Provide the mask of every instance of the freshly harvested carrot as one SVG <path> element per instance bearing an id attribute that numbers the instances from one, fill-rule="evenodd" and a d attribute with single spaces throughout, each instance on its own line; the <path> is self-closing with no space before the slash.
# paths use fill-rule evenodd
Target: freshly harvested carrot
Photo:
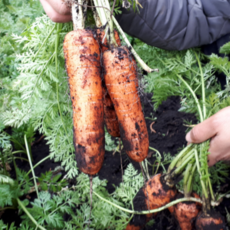
<path id="1" fill-rule="evenodd" d="M 110 135 L 114 137 L 120 137 L 120 134 L 118 121 L 117 116 L 115 111 L 114 106 L 110 97 L 108 93 L 103 79 L 102 85 L 103 89 L 103 94 L 104 114 L 104 119 L 107 130 Z M 102 42 L 103 38 L 104 38 L 105 34 L 104 30 L 100 29 L 97 29 L 97 35 L 101 50 L 102 53 L 110 48 L 107 42 L 107 41 L 106 37 L 103 44 Z M 119 46 L 121 45 L 121 43 L 118 32 L 115 30 L 114 29 L 114 33 L 116 41 Z"/>
<path id="2" fill-rule="evenodd" d="M 190 230 L 194 229 L 194 226 L 195 220 L 202 207 L 200 203 L 194 202 L 181 202 L 177 204 L 176 204 L 174 208 L 174 215 L 177 220 L 181 230 Z M 201 198 L 195 193 L 193 193 L 192 196 L 196 198 Z M 180 194 L 177 198 L 180 198 L 184 195 Z"/>
<path id="3" fill-rule="evenodd" d="M 177 193 L 176 189 L 171 187 L 167 186 L 164 180 L 164 176 L 160 175 L 162 174 L 158 174 L 149 179 L 145 184 L 139 191 L 136 195 L 133 201 L 134 209 L 134 210 L 138 211 L 147 210 L 151 210 L 156 209 L 165 205 L 171 201 L 173 200 Z M 136 228 L 133 227 L 137 227 L 141 228 L 152 218 L 154 214 L 149 214 L 145 215 L 134 215 L 132 219 L 126 228 L 126 230 L 131 230 Z"/>
<path id="4" fill-rule="evenodd" d="M 196 220 L 195 227 L 196 225 L 196 230 L 224 230 L 226 229 L 224 221 L 224 219 L 220 213 L 213 211 L 212 211 L 206 215 L 202 212 L 201 211 Z"/>
<path id="5" fill-rule="evenodd" d="M 91 175 L 97 174 L 102 165 L 105 151 L 104 148 L 104 120 L 103 103 L 102 99 L 103 95 L 102 90 L 102 86 L 100 74 L 100 48 L 98 43 L 94 38 L 92 30 L 78 29 L 67 34 L 64 41 L 64 51 L 66 63 L 66 67 L 69 79 L 70 94 L 72 102 L 73 111 L 74 137 L 74 145 L 75 147 L 77 164 L 80 170 L 85 173 Z"/>
<path id="6" fill-rule="evenodd" d="M 140 100 L 138 93 L 138 88 L 137 69 L 136 63 L 133 57 L 129 51 L 126 47 L 113 48 L 115 49 L 105 51 L 103 54 L 103 64 L 105 72 L 104 77 L 106 86 L 115 108 L 116 113 L 118 118 L 120 133 L 124 148 L 129 157 L 137 162 L 141 162 L 147 157 L 148 153 L 149 145 L 148 134 Z"/>

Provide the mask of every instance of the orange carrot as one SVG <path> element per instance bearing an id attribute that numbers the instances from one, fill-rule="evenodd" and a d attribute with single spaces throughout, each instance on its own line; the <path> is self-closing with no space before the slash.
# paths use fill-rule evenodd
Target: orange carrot
<path id="1" fill-rule="evenodd" d="M 115 49 L 105 51 L 103 54 L 103 64 L 105 72 L 104 75 L 105 83 L 109 94 L 113 102 L 118 119 L 121 138 L 123 143 L 124 149 L 130 158 L 138 162 L 142 161 L 147 157 L 149 146 L 148 134 L 140 100 L 138 93 L 138 88 L 137 69 L 136 63 L 133 57 L 129 51 L 126 47 L 113 48 Z"/>
<path id="2" fill-rule="evenodd" d="M 156 209 L 165 205 L 171 201 L 173 200 L 176 195 L 177 192 L 175 188 L 171 188 L 167 186 L 164 180 L 164 176 L 160 175 L 162 174 L 158 174 L 149 179 L 145 184 L 139 191 L 136 195 L 133 201 L 134 209 L 139 211 L 144 210 L 151 210 Z M 126 230 L 136 229 L 133 227 L 139 227 L 140 229 L 156 214 L 154 213 L 155 214 L 139 215 L 134 215 L 132 219 L 126 228 Z"/>
<path id="3" fill-rule="evenodd" d="M 100 48 L 98 42 L 94 39 L 93 32 L 90 30 L 78 29 L 67 34 L 64 41 L 64 51 L 66 62 L 66 67 L 69 79 L 70 94 L 72 102 L 73 111 L 74 137 L 74 145 L 75 147 L 77 164 L 81 171 L 87 174 L 92 175 L 97 174 L 102 165 L 105 151 L 104 148 L 104 128 L 103 103 L 102 99 L 103 95 L 102 90 L 102 85 L 100 75 Z"/>
<path id="4" fill-rule="evenodd" d="M 226 229 L 225 227 L 224 218 L 218 213 L 214 211 L 210 211 L 212 212 L 206 214 L 206 215 L 202 212 L 197 216 L 195 227 L 196 225 L 196 230 L 222 230 Z"/>
<path id="5" fill-rule="evenodd" d="M 102 85 L 103 89 L 103 94 L 104 114 L 104 119 L 107 130 L 110 135 L 114 137 L 120 137 L 120 134 L 118 121 L 117 116 L 115 111 L 114 106 L 110 97 L 108 93 L 103 79 Z M 110 48 L 107 42 L 107 41 L 106 37 L 103 44 L 102 42 L 103 38 L 104 38 L 105 34 L 104 30 L 100 29 L 97 29 L 97 35 L 101 50 L 102 53 Z M 114 29 L 114 33 L 116 41 L 119 47 L 121 44 L 121 43 L 118 32 L 115 30 Z"/>
<path id="6" fill-rule="evenodd" d="M 176 204 L 174 208 L 174 213 L 175 217 L 177 220 L 181 230 L 190 230 L 194 229 L 194 223 L 197 216 L 201 209 L 201 204 L 196 202 L 181 202 L 177 204 Z M 196 198 L 201 198 L 195 193 L 193 193 L 192 196 Z M 180 198 L 184 195 L 180 194 L 176 197 L 179 198 Z"/>

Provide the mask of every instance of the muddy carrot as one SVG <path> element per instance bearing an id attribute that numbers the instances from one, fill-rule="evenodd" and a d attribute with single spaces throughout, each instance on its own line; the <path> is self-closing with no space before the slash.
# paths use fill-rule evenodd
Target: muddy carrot
<path id="1" fill-rule="evenodd" d="M 142 161 L 147 157 L 149 145 L 148 134 L 140 100 L 138 93 L 138 89 L 137 68 L 136 63 L 133 57 L 129 51 L 126 47 L 113 48 L 115 49 L 108 50 L 103 53 L 103 65 L 105 73 L 104 74 L 105 83 L 109 94 L 113 102 L 118 119 L 121 138 L 123 143 L 124 149 L 130 158 L 138 162 Z"/>
<path id="2" fill-rule="evenodd" d="M 177 192 L 175 188 L 172 188 L 166 185 L 164 178 L 165 177 L 160 174 L 158 174 L 149 179 L 145 184 L 139 191 L 136 195 L 133 201 L 134 210 L 139 210 L 137 211 L 146 210 L 151 210 L 156 209 L 163 206 L 173 200 L 176 195 Z M 148 214 L 146 215 L 134 215 L 132 219 L 126 228 L 126 230 L 130 230 L 139 227 L 140 230 L 151 218 L 152 218 L 154 214 Z"/>
<path id="3" fill-rule="evenodd" d="M 197 216 L 195 227 L 196 225 L 196 230 L 209 230 L 207 229 L 214 230 L 224 230 L 226 229 L 223 216 L 220 214 L 214 211 L 210 211 L 209 213 L 205 214 L 202 212 Z"/>
<path id="4" fill-rule="evenodd" d="M 73 110 L 74 138 L 74 145 L 75 147 L 77 164 L 80 170 L 85 173 L 91 175 L 97 174 L 102 165 L 105 151 L 104 148 L 104 128 L 103 103 L 102 98 L 103 96 L 101 79 L 100 74 L 100 48 L 98 43 L 95 39 L 91 30 L 79 29 L 67 34 L 64 41 L 64 51 L 66 63 L 66 67 L 69 79 L 68 78 Z"/>
<path id="5" fill-rule="evenodd" d="M 194 229 L 194 226 L 195 220 L 202 207 L 201 208 L 201 204 L 196 202 L 181 202 L 177 204 L 176 204 L 174 208 L 174 215 L 176 219 L 177 220 L 181 230 L 190 230 Z M 192 196 L 193 197 L 200 199 L 200 197 L 195 193 L 193 193 Z M 180 198 L 184 195 L 180 194 L 176 197 L 179 198 Z"/>

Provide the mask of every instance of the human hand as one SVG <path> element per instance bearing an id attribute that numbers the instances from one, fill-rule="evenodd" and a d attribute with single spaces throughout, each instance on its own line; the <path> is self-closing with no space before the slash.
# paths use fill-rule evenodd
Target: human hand
<path id="1" fill-rule="evenodd" d="M 41 3 L 44 9 L 44 10 L 49 18 L 54 22 L 63 23 L 68 22 L 72 20 L 71 12 L 71 8 L 67 6 L 63 0 L 40 0 Z"/>
<path id="2" fill-rule="evenodd" d="M 194 143 L 200 143 L 205 141 L 211 138 L 209 151 L 210 153 L 208 156 L 208 166 L 212 166 L 216 163 L 221 160 L 230 160 L 230 106 L 220 110 L 220 111 L 201 123 L 195 126 L 186 136 L 186 138 L 187 142 Z"/>

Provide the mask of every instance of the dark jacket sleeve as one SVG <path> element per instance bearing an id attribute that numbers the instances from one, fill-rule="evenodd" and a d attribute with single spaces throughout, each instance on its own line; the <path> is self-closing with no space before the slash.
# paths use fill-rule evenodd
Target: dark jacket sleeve
<path id="1" fill-rule="evenodd" d="M 144 42 L 150 45 L 169 50 L 181 50 L 212 43 L 221 37 L 229 33 L 230 33 L 230 0 L 139 0 L 139 2 L 143 8 L 139 7 L 139 10 L 133 10 L 131 6 L 129 10 L 122 8 L 122 14 L 117 15 L 117 19 L 123 30 L 130 35 L 138 38 Z"/>

